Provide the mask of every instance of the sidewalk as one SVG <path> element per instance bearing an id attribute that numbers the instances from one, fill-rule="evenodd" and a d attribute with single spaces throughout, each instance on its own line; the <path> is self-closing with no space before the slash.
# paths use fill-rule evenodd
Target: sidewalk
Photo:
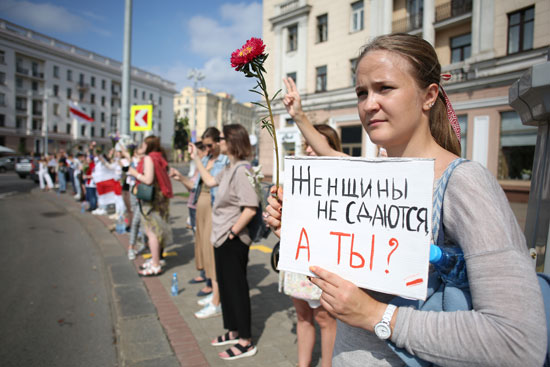
<path id="1" fill-rule="evenodd" d="M 192 231 L 186 228 L 187 212 L 187 199 L 176 195 L 171 201 L 171 215 L 174 243 L 164 251 L 178 254 L 168 257 L 166 271 L 160 277 L 140 278 L 137 274 L 137 268 L 144 260 L 140 258 L 133 263 L 127 260 L 125 251 L 130 237 L 126 234 L 109 233 L 109 227 L 115 224 L 105 216 L 94 216 L 89 213 L 80 213 L 80 205 L 68 195 L 44 194 L 37 191 L 36 195 L 45 195 L 50 200 L 64 206 L 73 215 L 77 217 L 96 241 L 104 257 L 106 270 L 110 276 L 113 299 L 113 317 L 116 327 L 120 366 L 269 366 L 294 367 L 297 362 L 296 317 L 290 298 L 278 292 L 278 276 L 270 267 L 270 252 L 277 239 L 272 235 L 260 244 L 253 244 L 249 257 L 248 276 L 250 288 L 252 315 L 252 337 L 259 350 L 255 356 L 234 361 L 224 361 L 216 355 L 228 347 L 210 347 L 210 340 L 224 332 L 221 316 L 203 320 L 196 319 L 193 313 L 199 310 L 197 293 L 205 284 L 188 284 L 189 280 L 198 274 L 194 264 L 194 247 Z M 171 278 L 174 271 L 178 276 L 180 292 L 175 298 L 170 295 Z M 315 347 L 312 366 L 320 365 L 319 330 Z M 177 181 L 173 186 L 176 193 L 185 190 Z"/>

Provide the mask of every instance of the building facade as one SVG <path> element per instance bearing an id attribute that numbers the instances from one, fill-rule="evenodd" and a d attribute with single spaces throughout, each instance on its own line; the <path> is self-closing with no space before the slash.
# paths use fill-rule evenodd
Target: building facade
<path id="1" fill-rule="evenodd" d="M 184 87 L 180 93 L 174 96 L 174 112 L 177 118 L 188 118 L 192 133 L 195 131 L 195 138 L 199 141 L 203 132 L 209 127 L 215 127 L 221 130 L 223 125 L 228 124 L 240 124 L 244 126 L 250 134 L 255 134 L 255 111 L 251 103 L 240 103 L 234 99 L 232 95 L 225 93 L 213 93 L 209 90 L 205 88 L 200 88 L 196 90 L 190 87 Z"/>
<path id="2" fill-rule="evenodd" d="M 48 142 L 48 153 L 61 149 L 68 150 L 92 140 L 105 148 L 111 147 L 109 134 L 120 131 L 122 63 L 0 19 L 0 145 L 5 145 L 21 153 L 44 153 L 46 138 Z M 172 103 L 176 85 L 153 74 L 133 67 L 131 73 L 130 104 L 153 104 L 153 134 L 160 136 L 163 146 L 170 149 L 173 133 L 174 117 Z M 94 122 L 80 122 L 69 114 L 69 102 L 74 102 L 94 118 Z M 131 133 L 136 141 L 141 140 L 141 133 Z"/>
<path id="3" fill-rule="evenodd" d="M 376 157 L 378 149 L 369 140 L 360 123 L 356 109 L 355 82 L 355 67 L 361 47 L 374 37 L 394 32 L 405 32 L 421 36 L 432 44 L 436 50 L 444 72 L 452 74 L 451 79 L 443 85 L 451 100 L 461 123 L 463 156 L 481 163 L 497 177 L 511 199 L 527 200 L 530 173 L 536 140 L 536 129 L 522 125 L 518 116 L 508 104 L 508 89 L 529 67 L 546 60 L 550 43 L 550 2 L 543 0 L 392 0 L 352 0 L 335 2 L 328 0 L 263 0 L 263 37 L 270 55 L 266 64 L 268 84 L 274 90 L 283 88 L 282 77 L 291 77 L 295 79 L 305 111 L 314 123 L 327 123 L 339 131 L 345 152 L 354 156 Z M 281 156 L 301 153 L 302 137 L 280 101 L 274 105 L 277 133 L 282 145 Z M 260 160 L 267 175 L 273 175 L 273 152 L 268 134 L 264 133 L 260 136 Z"/>

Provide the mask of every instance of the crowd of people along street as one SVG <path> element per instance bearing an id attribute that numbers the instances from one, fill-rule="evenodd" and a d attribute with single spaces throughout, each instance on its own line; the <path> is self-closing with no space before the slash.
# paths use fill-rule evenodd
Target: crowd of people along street
<path id="1" fill-rule="evenodd" d="M 363 49 L 357 63 L 357 95 L 359 116 L 372 142 L 383 148 L 388 157 L 414 157 L 435 158 L 435 189 L 443 176 L 449 180 L 440 221 L 446 244 L 460 247 L 467 265 L 468 287 L 460 293 L 469 301 L 466 308 L 451 311 L 418 309 L 398 297 L 361 289 L 337 275 L 319 267 L 309 268 L 318 277 L 307 279 L 301 275 L 280 272 L 281 289 L 295 289 L 290 295 L 297 313 L 298 367 L 311 365 L 316 322 L 321 326 L 322 366 L 401 366 L 414 360 L 419 366 L 428 364 L 460 366 L 541 366 L 546 350 L 545 314 L 540 291 L 522 233 L 502 190 L 489 171 L 477 163 L 460 160 L 460 132 L 452 107 L 441 86 L 441 68 L 433 47 L 418 36 L 398 34 L 378 37 Z M 253 356 L 258 350 L 251 332 L 251 310 L 247 270 L 251 240 L 247 226 L 259 209 L 259 198 L 249 178 L 252 149 L 248 133 L 242 125 L 224 125 L 222 131 L 210 126 L 199 141 L 189 146 L 192 166 L 188 176 L 170 167 L 158 137 L 148 136 L 138 147 L 120 143 L 108 152 L 101 152 L 94 143 L 73 155 L 62 152 L 40 159 L 39 177 L 41 189 L 65 192 L 71 185 L 76 199 L 83 201 L 83 209 L 95 215 L 106 215 L 106 204 L 115 204 L 113 219 L 121 222 L 130 234 L 128 260 L 134 260 L 147 243 L 152 258 L 143 264 L 139 274 L 144 277 L 160 276 L 166 268 L 162 250 L 172 242 L 168 205 L 173 195 L 171 179 L 178 181 L 190 192 L 188 203 L 190 226 L 193 230 L 196 276 L 187 282 L 205 284 L 197 295 L 197 302 L 202 308 L 194 314 L 199 319 L 221 316 L 223 331 L 209 343 L 213 346 L 229 346 L 218 357 L 230 360 Z M 302 109 L 300 97 L 293 79 L 284 79 L 287 92 L 283 99 L 285 107 L 303 134 L 307 155 L 343 156 L 337 133 L 328 126 L 314 126 Z M 280 188 L 276 196 L 270 196 L 264 217 L 276 235 L 280 235 L 284 189 Z M 457 169 L 446 177 L 449 167 Z"/>

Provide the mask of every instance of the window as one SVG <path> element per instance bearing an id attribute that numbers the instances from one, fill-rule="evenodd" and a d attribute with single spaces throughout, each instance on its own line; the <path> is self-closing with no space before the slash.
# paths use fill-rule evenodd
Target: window
<path id="1" fill-rule="evenodd" d="M 42 125 L 40 121 L 35 119 L 33 119 L 32 122 L 32 129 L 35 130 L 40 130 L 42 129 Z"/>
<path id="2" fill-rule="evenodd" d="M 58 97 L 59 91 L 59 86 L 57 85 L 53 85 L 53 93 L 55 97 Z"/>
<path id="3" fill-rule="evenodd" d="M 498 167 L 498 179 L 530 179 L 537 137 L 537 127 L 523 125 L 518 115 L 515 111 L 501 112 L 500 149 Z"/>
<path id="4" fill-rule="evenodd" d="M 90 115 L 93 120 L 95 120 L 95 112 L 96 111 L 92 110 Z"/>
<path id="5" fill-rule="evenodd" d="M 21 129 L 22 127 L 26 125 L 26 118 L 24 117 L 16 117 L 16 127 L 17 129 Z"/>
<path id="6" fill-rule="evenodd" d="M 5 95 L 4 93 L 0 93 L 0 106 L 5 106 Z"/>
<path id="7" fill-rule="evenodd" d="M 142 99 L 145 100 L 146 98 L 146 92 L 144 91 L 142 91 Z"/>
<path id="8" fill-rule="evenodd" d="M 318 43 L 325 42 L 328 40 L 328 16 L 329 15 L 325 14 L 317 17 L 317 41 Z"/>
<path id="9" fill-rule="evenodd" d="M 162 98 L 163 97 L 159 96 L 159 105 L 162 105 Z"/>
<path id="10" fill-rule="evenodd" d="M 23 88 L 23 83 L 24 85 L 23 78 L 20 77 L 16 77 L 16 87 L 19 88 Z"/>
<path id="11" fill-rule="evenodd" d="M 95 87 L 95 80 L 96 80 L 94 76 L 91 76 L 90 82 L 91 86 L 91 87 Z"/>
<path id="12" fill-rule="evenodd" d="M 90 136 L 93 137 L 95 136 L 95 127 L 93 126 L 92 125 L 91 130 Z"/>
<path id="13" fill-rule="evenodd" d="M 105 122 L 105 113 L 103 112 L 101 112 L 101 122 Z"/>
<path id="14" fill-rule="evenodd" d="M 466 115 L 458 115 L 457 118 L 460 126 L 461 136 L 461 156 L 462 158 L 466 158 L 467 150 L 467 134 L 468 120 L 468 116 Z"/>
<path id="15" fill-rule="evenodd" d="M 72 81 L 72 72 L 69 68 L 67 71 L 67 81 Z"/>
<path id="16" fill-rule="evenodd" d="M 32 74 L 34 77 L 38 77 L 39 76 L 38 67 L 38 63 L 34 62 L 32 62 L 31 66 L 32 70 Z"/>
<path id="17" fill-rule="evenodd" d="M 16 110 L 21 111 L 26 111 L 27 109 L 27 102 L 26 98 L 18 97 L 16 97 Z"/>
<path id="18" fill-rule="evenodd" d="M 79 82 L 82 86 L 84 83 L 84 75 L 85 74 L 81 73 L 79 75 Z"/>
<path id="19" fill-rule="evenodd" d="M 68 123 L 66 125 L 66 134 L 71 134 L 71 125 L 72 124 Z"/>
<path id="20" fill-rule="evenodd" d="M 471 56 L 471 33 L 466 34 L 454 37 L 451 38 L 451 63 L 463 61 Z"/>
<path id="21" fill-rule="evenodd" d="M 32 90 L 34 91 L 38 91 L 38 82 L 34 81 L 32 81 Z"/>
<path id="22" fill-rule="evenodd" d="M 356 75 L 357 65 L 358 59 L 356 58 L 350 60 L 350 68 L 351 82 L 351 86 L 354 87 L 356 86 Z"/>
<path id="23" fill-rule="evenodd" d="M 4 127 L 5 125 L 5 116 L 4 114 L 0 114 L 0 127 Z"/>
<path id="24" fill-rule="evenodd" d="M 70 99 L 72 95 L 72 91 L 71 88 L 67 88 L 66 93 L 67 91 L 66 96 L 67 94 L 67 99 Z"/>
<path id="25" fill-rule="evenodd" d="M 138 98 L 137 97 L 138 92 L 137 89 L 134 89 L 134 98 Z"/>
<path id="26" fill-rule="evenodd" d="M 2 51 L 0 51 L 0 64 L 5 64 L 5 53 L 2 49 Z"/>
<path id="27" fill-rule="evenodd" d="M 70 106 L 67 106 L 66 113 L 66 117 L 69 118 L 70 118 Z"/>
<path id="28" fill-rule="evenodd" d="M 101 85 L 101 87 L 104 91 L 106 88 L 106 80 L 103 79 Z"/>
<path id="29" fill-rule="evenodd" d="M 342 151 L 351 156 L 360 157 L 362 154 L 362 142 L 363 130 L 361 125 L 357 125 L 353 126 L 341 127 Z"/>
<path id="30" fill-rule="evenodd" d="M 352 32 L 356 32 L 364 29 L 364 7 L 363 2 L 362 0 L 351 4 L 351 30 Z"/>
<path id="31" fill-rule="evenodd" d="M 149 96 L 150 101 L 153 101 L 153 95 L 151 92 Z"/>
<path id="32" fill-rule="evenodd" d="M 79 99 L 80 101 L 84 101 L 85 93 L 82 91 L 80 91 L 79 94 Z"/>
<path id="33" fill-rule="evenodd" d="M 532 49 L 533 47 L 534 12 L 534 7 L 530 7 L 513 13 L 508 14 L 508 54 L 520 52 Z"/>
<path id="34" fill-rule="evenodd" d="M 286 118 L 285 121 L 285 126 L 287 127 L 291 127 L 295 125 L 295 121 L 291 118 Z"/>
<path id="35" fill-rule="evenodd" d="M 81 136 L 85 136 L 86 132 L 86 127 L 85 125 L 81 125 Z"/>
<path id="36" fill-rule="evenodd" d="M 298 26 L 296 25 L 292 25 L 287 28 L 288 35 L 287 40 L 287 52 L 297 51 L 298 31 Z"/>
<path id="37" fill-rule="evenodd" d="M 58 128 L 57 125 L 54 125 L 52 130 L 53 130 L 54 133 L 57 133 L 58 132 Z"/>
<path id="38" fill-rule="evenodd" d="M 105 106 L 105 100 L 106 102 L 105 96 L 102 96 L 101 99 L 101 106 Z"/>
<path id="39" fill-rule="evenodd" d="M 90 94 L 90 103 L 95 104 L 95 94 L 91 93 L 93 94 Z"/>
<path id="40" fill-rule="evenodd" d="M 297 73 L 295 72 L 289 72 L 291 73 L 287 73 L 287 77 L 293 79 L 293 80 L 296 84 L 297 78 Z"/>
<path id="41" fill-rule="evenodd" d="M 321 92 L 326 91 L 327 85 L 327 67 L 325 66 L 321 66 L 316 68 L 316 86 L 315 91 L 317 92 Z"/>
<path id="42" fill-rule="evenodd" d="M 59 104 L 55 103 L 53 105 L 53 115 L 55 116 L 59 116 Z"/>
<path id="43" fill-rule="evenodd" d="M 101 136 L 102 138 L 105 137 L 105 129 L 103 128 L 101 128 Z"/>
<path id="44" fill-rule="evenodd" d="M 55 78 L 59 78 L 59 67 L 56 65 L 54 65 L 53 68 L 53 75 Z"/>
<path id="45" fill-rule="evenodd" d="M 0 85 L 4 85 L 5 83 L 5 78 L 6 74 L 2 72 L 0 72 Z"/>

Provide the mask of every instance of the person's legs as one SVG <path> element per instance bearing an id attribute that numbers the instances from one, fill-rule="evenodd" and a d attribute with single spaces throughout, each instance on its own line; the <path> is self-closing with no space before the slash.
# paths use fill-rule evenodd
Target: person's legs
<path id="1" fill-rule="evenodd" d="M 77 173 L 74 173 L 73 178 L 74 188 L 76 193 L 76 197 L 81 198 L 82 196 L 81 186 L 79 178 Z"/>
<path id="2" fill-rule="evenodd" d="M 314 317 L 316 321 L 319 325 L 321 330 L 321 350 L 322 360 L 321 367 L 332 367 L 332 357 L 335 339 L 336 335 L 337 327 L 336 319 L 325 309 L 321 306 L 313 310 Z"/>
<path id="3" fill-rule="evenodd" d="M 66 191 L 66 180 L 65 173 L 60 171 L 58 174 L 59 186 L 59 192 L 63 193 L 64 192 Z"/>
<path id="4" fill-rule="evenodd" d="M 44 173 L 39 171 L 39 175 L 38 173 L 39 179 L 39 185 L 41 190 L 44 190 L 45 188 L 45 182 Z"/>
<path id="5" fill-rule="evenodd" d="M 309 367 L 311 363 L 313 349 L 315 342 L 315 327 L 313 321 L 313 316 L 314 312 L 306 301 L 294 298 L 292 298 L 293 303 L 296 310 L 297 318 L 297 330 L 298 352 L 298 367 Z"/>

